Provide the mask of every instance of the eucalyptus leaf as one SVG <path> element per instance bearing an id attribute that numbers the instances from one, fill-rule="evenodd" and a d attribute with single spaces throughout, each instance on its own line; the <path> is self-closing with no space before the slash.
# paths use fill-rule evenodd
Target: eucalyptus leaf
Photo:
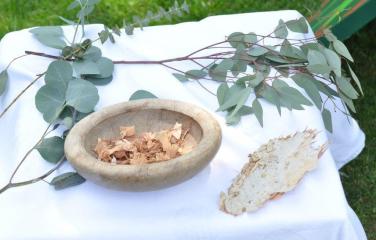
<path id="1" fill-rule="evenodd" d="M 100 59 L 96 61 L 96 63 L 100 73 L 97 77 L 102 78 L 107 78 L 111 76 L 113 74 L 114 70 L 114 66 L 113 61 L 105 57 L 98 58 Z"/>
<path id="2" fill-rule="evenodd" d="M 357 92 L 351 84 L 347 79 L 343 77 L 338 77 L 337 75 L 336 79 L 335 77 L 337 85 L 342 92 L 347 96 L 352 99 L 356 99 L 358 98 L 358 94 Z"/>
<path id="3" fill-rule="evenodd" d="M 42 141 L 36 148 L 42 157 L 47 161 L 53 163 L 57 163 L 64 155 L 64 141 L 61 137 L 53 136 L 55 137 L 45 138 Z"/>
<path id="4" fill-rule="evenodd" d="M 294 32 L 303 33 L 308 33 L 308 25 L 304 17 L 302 17 L 297 20 L 290 20 L 286 22 L 286 25 L 288 29 Z"/>
<path id="5" fill-rule="evenodd" d="M 217 70 L 215 71 L 225 72 L 229 71 L 233 67 L 234 61 L 235 60 L 229 59 L 225 59 L 223 60 L 217 65 L 215 69 Z"/>
<path id="6" fill-rule="evenodd" d="M 323 50 L 323 55 L 324 53 L 326 59 L 329 64 L 329 65 L 337 76 L 341 76 L 341 60 L 339 56 L 333 50 L 326 48 L 324 49 Z"/>
<path id="7" fill-rule="evenodd" d="M 255 48 L 251 48 L 249 51 L 249 54 L 252 56 L 257 57 L 265 54 L 270 51 L 265 47 L 253 47 Z"/>
<path id="8" fill-rule="evenodd" d="M 269 86 L 270 85 L 265 85 L 260 92 L 259 92 L 261 96 L 269 102 L 275 105 L 278 111 L 279 115 L 281 115 L 281 107 L 280 98 L 278 93 L 274 88 Z"/>
<path id="9" fill-rule="evenodd" d="M 329 74 L 331 71 L 333 69 L 326 64 L 316 64 L 314 65 L 308 65 L 307 68 L 311 73 L 318 74 Z"/>
<path id="10" fill-rule="evenodd" d="M 30 32 L 35 36 L 38 41 L 47 46 L 50 47 L 58 49 L 62 49 L 66 46 L 67 46 L 65 42 L 62 38 L 63 36 L 63 32 L 61 27 L 55 26 L 48 26 L 44 27 L 39 27 L 31 29 Z"/>
<path id="11" fill-rule="evenodd" d="M 4 93 L 7 85 L 8 78 L 8 74 L 6 69 L 4 70 L 0 73 L 0 96 Z"/>
<path id="12" fill-rule="evenodd" d="M 224 111 L 236 105 L 239 101 L 240 96 L 243 94 L 243 91 L 249 91 L 247 90 L 243 90 L 246 88 L 242 85 L 234 84 L 228 89 L 227 93 L 223 102 L 224 103 L 220 105 L 218 110 L 216 111 Z"/>
<path id="13" fill-rule="evenodd" d="M 240 32 L 235 32 L 231 34 L 230 34 L 228 38 L 228 40 L 231 46 L 237 49 L 240 48 L 245 48 L 244 40 L 245 34 Z"/>
<path id="14" fill-rule="evenodd" d="M 325 57 L 321 52 L 316 50 L 310 50 L 312 49 L 308 50 L 307 59 L 309 63 L 309 65 L 327 65 L 327 62 Z"/>
<path id="15" fill-rule="evenodd" d="M 258 98 L 254 99 L 253 103 L 252 104 L 252 110 L 261 126 L 263 127 L 263 110 L 261 105 L 257 99 Z"/>
<path id="16" fill-rule="evenodd" d="M 333 131 L 332 124 L 331 114 L 330 111 L 325 108 L 324 108 L 322 112 L 322 116 L 324 123 L 325 128 L 330 132 L 332 132 Z"/>
<path id="17" fill-rule="evenodd" d="M 85 75 L 99 75 L 100 73 L 100 71 L 97 64 L 94 62 L 90 60 L 78 60 L 73 62 L 73 67 L 78 76 Z"/>
<path id="18" fill-rule="evenodd" d="M 89 46 L 91 47 L 87 49 L 83 55 L 83 59 L 87 60 L 91 60 L 95 62 L 95 61 L 99 60 L 99 59 L 102 55 L 101 51 L 98 47 L 94 46 Z"/>
<path id="19" fill-rule="evenodd" d="M 58 16 L 62 21 L 69 25 L 74 25 L 77 24 L 73 21 L 68 19 L 61 16 Z"/>
<path id="20" fill-rule="evenodd" d="M 249 44 L 253 44 L 257 42 L 257 35 L 255 33 L 251 32 L 252 33 L 245 34 L 243 39 L 244 41 L 245 42 Z"/>
<path id="21" fill-rule="evenodd" d="M 85 75 L 84 80 L 86 80 L 97 86 L 103 86 L 108 84 L 113 80 L 113 76 L 107 77 L 106 78 L 102 78 L 94 76 L 86 76 Z"/>
<path id="22" fill-rule="evenodd" d="M 253 76 L 255 77 L 251 79 L 250 78 L 249 85 L 253 87 L 257 87 L 260 83 L 262 83 L 265 78 L 264 74 L 261 72 L 256 72 L 255 76 Z"/>
<path id="23" fill-rule="evenodd" d="M 292 61 L 285 58 L 283 58 L 277 55 L 272 54 L 268 54 L 264 56 L 266 57 L 266 58 L 274 62 L 281 63 L 291 63 Z"/>
<path id="24" fill-rule="evenodd" d="M 338 53 L 352 62 L 354 61 L 350 53 L 345 45 L 346 44 L 344 44 L 340 41 L 339 40 L 335 40 L 334 42 L 333 40 L 333 46 L 336 52 Z"/>
<path id="25" fill-rule="evenodd" d="M 68 87 L 66 91 L 66 104 L 73 107 L 79 111 L 80 112 L 87 113 L 93 110 L 99 99 L 98 91 L 96 87 L 91 83 L 87 81 L 80 79 L 70 80 Z"/>
<path id="26" fill-rule="evenodd" d="M 199 79 L 205 77 L 207 74 L 208 73 L 202 70 L 190 70 L 186 72 L 185 75 L 188 78 L 195 79 Z"/>
<path id="27" fill-rule="evenodd" d="M 227 75 L 227 71 L 222 71 L 217 69 L 218 64 L 213 64 L 209 69 L 208 73 L 210 78 L 211 77 L 214 80 L 221 82 L 224 82 L 226 79 Z"/>
<path id="28" fill-rule="evenodd" d="M 345 95 L 340 92 L 338 93 L 341 99 L 346 105 L 353 113 L 356 113 L 356 110 L 354 105 L 352 99 L 351 99 Z"/>
<path id="29" fill-rule="evenodd" d="M 231 112 L 230 117 L 236 115 L 237 113 L 245 103 L 249 97 L 253 90 L 252 88 L 248 87 L 239 92 L 238 99 L 238 103 L 237 101 L 235 109 Z"/>
<path id="30" fill-rule="evenodd" d="M 53 186 L 54 186 L 55 190 L 61 190 L 70 187 L 78 185 L 84 183 L 86 180 L 76 172 L 68 172 L 63 174 L 62 174 L 53 178 L 50 184 Z"/>
<path id="31" fill-rule="evenodd" d="M 239 123 L 242 116 L 248 115 L 252 113 L 253 113 L 252 108 L 244 105 L 238 110 L 236 114 L 231 114 L 232 112 L 230 111 L 228 115 L 226 117 L 226 124 L 230 125 L 234 125 Z"/>
<path id="32" fill-rule="evenodd" d="M 43 115 L 44 120 L 49 123 L 50 123 L 57 119 L 59 115 L 64 108 L 65 104 L 65 90 L 67 89 L 62 88 L 57 85 L 53 84 L 46 84 L 39 89 L 35 97 L 35 101 L 36 107 Z"/>
<path id="33" fill-rule="evenodd" d="M 150 92 L 145 90 L 138 90 L 132 94 L 129 99 L 129 101 L 143 99 L 148 99 L 159 98 Z"/>
<path id="34" fill-rule="evenodd" d="M 358 78 L 355 73 L 352 69 L 349 64 L 346 65 L 348 66 L 352 79 L 354 80 L 362 95 L 364 95 L 361 84 Z M 1 96 L 1 92 L 0 94 Z"/>
<path id="35" fill-rule="evenodd" d="M 71 65 L 67 61 L 61 60 L 57 60 L 52 62 L 51 62 L 48 67 L 45 77 L 45 81 L 47 85 L 48 84 L 55 85 L 55 87 L 59 88 L 63 91 L 67 88 L 68 84 L 68 83 L 72 78 L 73 70 Z"/>
<path id="36" fill-rule="evenodd" d="M 303 88 L 307 94 L 311 99 L 317 107 L 317 108 L 321 110 L 322 106 L 322 100 L 319 91 L 317 87 L 312 81 L 317 81 L 308 75 L 303 73 L 297 73 L 291 77 L 299 87 Z"/>
<path id="37" fill-rule="evenodd" d="M 177 73 L 173 73 L 172 75 L 177 79 L 182 82 L 186 82 L 190 80 L 185 76 L 185 75 Z"/>
<path id="38" fill-rule="evenodd" d="M 284 39 L 287 37 L 288 33 L 288 31 L 286 25 L 283 21 L 284 20 L 279 20 L 279 24 L 278 25 L 274 31 L 274 35 L 279 38 Z"/>
<path id="39" fill-rule="evenodd" d="M 227 84 L 228 83 L 222 83 L 222 85 L 221 83 L 217 89 L 217 96 L 218 104 L 221 105 L 223 104 L 226 98 L 227 93 L 228 95 L 229 88 Z"/>

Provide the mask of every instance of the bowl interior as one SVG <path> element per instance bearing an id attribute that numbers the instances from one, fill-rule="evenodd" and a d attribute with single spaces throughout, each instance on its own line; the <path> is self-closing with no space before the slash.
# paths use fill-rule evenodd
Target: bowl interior
<path id="1" fill-rule="evenodd" d="M 155 132 L 173 127 L 176 122 L 178 122 L 182 124 L 183 129 L 190 128 L 190 133 L 195 139 L 198 144 L 202 138 L 202 130 L 199 124 L 191 117 L 181 113 L 163 109 L 141 109 L 130 109 L 118 115 L 109 117 L 98 124 L 89 131 L 85 137 L 84 142 L 86 151 L 96 158 L 97 157 L 94 151 L 98 138 L 103 138 L 108 139 L 120 137 L 120 126 L 135 126 L 136 134 L 140 134 L 144 132 Z"/>

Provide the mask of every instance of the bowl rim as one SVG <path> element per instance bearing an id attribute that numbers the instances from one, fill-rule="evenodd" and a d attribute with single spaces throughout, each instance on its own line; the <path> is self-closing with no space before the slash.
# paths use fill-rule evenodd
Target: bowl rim
<path id="1" fill-rule="evenodd" d="M 217 152 L 221 141 L 221 129 L 218 122 L 213 115 L 199 106 L 189 103 L 175 100 L 165 99 L 142 99 L 118 103 L 105 107 L 98 111 L 90 114 L 77 123 L 70 131 L 66 139 L 64 147 L 64 151 L 68 160 L 76 170 L 82 169 L 99 171 L 104 174 L 108 174 L 115 170 L 130 174 L 135 174 L 145 168 L 148 174 L 151 171 L 159 171 L 162 169 L 171 169 L 178 164 L 183 163 L 189 160 L 194 162 L 195 159 L 200 159 L 199 155 L 204 153 L 214 147 Z M 130 111 L 145 110 L 148 109 L 161 109 L 180 113 L 193 119 L 199 126 L 202 132 L 202 136 L 196 147 L 190 152 L 181 156 L 166 161 L 137 165 L 117 164 L 113 164 L 101 161 L 91 155 L 85 147 L 85 134 L 89 133 L 94 126 L 105 121 L 110 118 Z"/>

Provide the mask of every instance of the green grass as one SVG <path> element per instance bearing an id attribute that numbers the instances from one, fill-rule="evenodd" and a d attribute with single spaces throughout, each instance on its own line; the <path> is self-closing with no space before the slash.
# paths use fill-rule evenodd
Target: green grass
<path id="1" fill-rule="evenodd" d="M 365 97 L 355 103 L 359 113 L 355 116 L 359 121 L 367 136 L 366 147 L 362 154 L 350 164 L 342 169 L 343 175 L 342 179 L 346 194 L 350 204 L 361 219 L 370 240 L 376 240 L 376 140 L 376 83 L 375 79 L 376 75 L 376 20 L 346 41 L 356 62 L 355 69 L 363 84 Z M 56 17 L 60 15 L 73 19 L 74 13 L 65 10 L 70 1 L 46 0 L 1 0 L 0 5 L 0 38 L 7 32 L 38 25 L 58 25 L 63 23 Z M 320 1 L 300 0 L 271 0 L 267 1 L 247 0 L 218 1 L 210 0 L 205 1 L 197 0 L 188 0 L 191 10 L 190 15 L 175 19 L 172 22 L 177 22 L 193 20 L 198 20 L 211 15 L 286 9 L 295 9 L 307 16 L 320 7 Z M 174 1 L 160 0 L 102 0 L 92 17 L 91 22 L 100 22 L 112 26 L 116 24 L 121 24 L 124 19 L 129 21 L 135 15 L 144 16 L 147 10 L 155 10 L 157 6 L 168 7 Z M 163 24 L 167 22 L 159 22 L 153 24 Z"/>

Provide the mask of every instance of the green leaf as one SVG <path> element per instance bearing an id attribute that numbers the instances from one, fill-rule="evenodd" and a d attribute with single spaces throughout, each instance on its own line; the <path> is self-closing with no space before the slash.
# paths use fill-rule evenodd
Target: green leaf
<path id="1" fill-rule="evenodd" d="M 65 90 L 67 89 L 63 89 L 57 85 L 53 84 L 46 84 L 39 89 L 35 97 L 35 101 L 36 107 L 43 115 L 44 120 L 49 123 L 50 123 L 57 119 L 59 115 L 63 109 L 65 104 Z"/>
<path id="2" fill-rule="evenodd" d="M 98 47 L 92 46 L 86 50 L 82 57 L 83 59 L 87 60 L 91 60 L 95 62 L 95 61 L 99 60 L 102 55 L 101 51 Z"/>
<path id="3" fill-rule="evenodd" d="M 269 86 L 270 85 L 265 85 L 261 91 L 259 92 L 262 97 L 272 104 L 274 104 L 276 107 L 278 111 L 279 115 L 281 115 L 281 107 L 280 98 L 278 93 L 274 88 Z"/>
<path id="4" fill-rule="evenodd" d="M 172 75 L 177 79 L 182 82 L 186 82 L 190 80 L 185 76 L 185 75 L 177 73 L 173 73 Z"/>
<path id="5" fill-rule="evenodd" d="M 322 116 L 324 123 L 325 128 L 330 132 L 332 133 L 333 132 L 332 123 L 331 115 L 330 111 L 324 108 L 322 112 Z"/>
<path id="6" fill-rule="evenodd" d="M 69 25 L 74 25 L 77 24 L 73 21 L 65 18 L 61 16 L 58 16 L 62 21 Z"/>
<path id="7" fill-rule="evenodd" d="M 79 79 L 75 79 L 70 81 L 68 87 L 66 91 L 66 104 L 73 107 L 80 112 L 87 113 L 93 110 L 99 99 L 98 91 L 96 87 L 91 83 L 87 81 Z"/>
<path id="8" fill-rule="evenodd" d="M 254 113 L 258 121 L 263 128 L 263 110 L 261 105 L 257 99 L 258 98 L 255 98 L 252 104 L 252 110 Z"/>
<path id="9" fill-rule="evenodd" d="M 97 64 L 94 62 L 90 60 L 78 60 L 73 62 L 73 67 L 78 76 L 85 75 L 99 75 L 100 73 L 100 71 Z"/>
<path id="10" fill-rule="evenodd" d="M 224 111 L 236 105 L 239 101 L 239 96 L 242 95 L 242 90 L 243 92 L 245 88 L 243 85 L 233 84 L 229 89 L 227 92 L 227 93 L 223 102 L 224 103 L 220 105 L 217 111 Z"/>
<path id="11" fill-rule="evenodd" d="M 335 40 L 334 42 L 333 40 L 333 46 L 336 52 L 338 53 L 352 62 L 354 61 L 350 53 L 345 45 L 346 44 L 344 44 L 340 41 L 339 40 Z"/>
<path id="12" fill-rule="evenodd" d="M 249 51 L 249 54 L 252 56 L 257 57 L 265 54 L 270 51 L 265 47 L 253 47 L 255 48 L 251 48 Z"/>
<path id="13" fill-rule="evenodd" d="M 73 122 L 73 118 L 68 116 L 63 119 L 63 123 L 67 129 L 71 129 L 72 128 L 74 124 Z"/>
<path id="14" fill-rule="evenodd" d="M 157 98 L 159 98 L 153 94 L 152 93 L 145 90 L 138 90 L 132 94 L 129 99 L 129 101 L 142 99 Z"/>
<path id="15" fill-rule="evenodd" d="M 238 99 L 238 103 L 237 101 L 235 109 L 231 112 L 230 117 L 236 115 L 237 113 L 245 103 L 253 90 L 253 88 L 248 87 L 239 92 Z"/>
<path id="16" fill-rule="evenodd" d="M 319 74 L 329 74 L 331 72 L 332 68 L 325 64 L 317 64 L 315 65 L 308 65 L 307 68 L 310 72 L 316 74 L 314 73 Z"/>
<path id="17" fill-rule="evenodd" d="M 64 92 L 68 85 L 68 83 L 72 78 L 73 70 L 71 66 L 67 61 L 61 60 L 57 60 L 52 62 L 51 62 L 48 67 L 45 77 L 45 80 L 46 84 L 56 85 L 54 86 L 63 90 Z"/>
<path id="18" fill-rule="evenodd" d="M 303 33 L 308 33 L 308 25 L 304 17 L 302 17 L 297 20 L 290 20 L 286 22 L 286 25 L 288 29 L 294 32 Z"/>
<path id="19" fill-rule="evenodd" d="M 228 38 L 228 40 L 231 46 L 237 49 L 240 48 L 245 48 L 244 40 L 245 34 L 240 32 L 235 32 L 231 34 L 230 34 Z"/>
<path id="20" fill-rule="evenodd" d="M 245 34 L 243 39 L 244 41 L 245 42 L 249 44 L 253 44 L 257 42 L 257 35 L 255 33 L 251 32 L 252 33 Z"/>
<path id="21" fill-rule="evenodd" d="M 221 105 L 223 104 L 226 98 L 227 93 L 228 95 L 229 88 L 227 84 L 228 83 L 222 83 L 222 85 L 221 83 L 217 89 L 217 94 L 218 104 Z"/>
<path id="22" fill-rule="evenodd" d="M 278 25 L 274 31 L 274 35 L 278 38 L 285 39 L 287 37 L 288 33 L 286 25 L 283 21 L 284 20 L 279 20 L 279 24 Z"/>
<path id="23" fill-rule="evenodd" d="M 339 97 L 338 93 L 334 90 L 324 83 L 320 81 L 316 80 L 317 81 L 312 81 L 316 86 L 320 92 L 321 92 L 327 96 L 331 98 L 335 97 Z"/>
<path id="24" fill-rule="evenodd" d="M 49 47 L 60 49 L 62 49 L 66 46 L 67 46 L 65 42 L 62 38 L 63 36 L 63 32 L 61 27 L 55 26 L 48 26 L 44 27 L 39 27 L 31 29 L 30 32 L 35 36 L 38 41 L 45 45 Z"/>
<path id="25" fill-rule="evenodd" d="M 345 95 L 340 92 L 338 93 L 341 99 L 353 113 L 356 113 L 356 110 L 354 105 L 352 99 L 351 99 Z"/>
<path id="26" fill-rule="evenodd" d="M 268 54 L 264 56 L 266 57 L 266 58 L 274 62 L 281 63 L 291 63 L 292 61 L 285 58 L 283 58 L 279 56 L 271 54 Z"/>
<path id="27" fill-rule="evenodd" d="M 199 79 L 204 77 L 208 74 L 205 71 L 201 70 L 190 70 L 186 72 L 185 75 L 188 78 L 195 79 Z"/>
<path id="28" fill-rule="evenodd" d="M 8 78 L 8 74 L 6 69 L 4 70 L 0 73 L 0 96 L 4 93 L 7 85 Z"/>
<path id="29" fill-rule="evenodd" d="M 102 78 L 107 78 L 111 76 L 113 74 L 114 70 L 114 66 L 113 61 L 105 57 L 101 57 L 96 63 L 100 73 L 97 77 Z"/>
<path id="30" fill-rule="evenodd" d="M 221 72 L 226 72 L 232 69 L 234 62 L 234 60 L 230 59 L 226 59 L 222 60 L 216 67 L 215 70 Z"/>
<path id="31" fill-rule="evenodd" d="M 45 138 L 42 141 L 36 148 L 42 157 L 47 161 L 53 163 L 57 163 L 64 155 L 64 141 L 61 137 L 53 136 L 55 137 Z"/>
<path id="32" fill-rule="evenodd" d="M 221 71 L 217 69 L 218 64 L 213 64 L 209 69 L 208 73 L 210 77 L 214 80 L 221 82 L 224 82 L 226 79 L 227 75 L 227 71 Z"/>
<path id="33" fill-rule="evenodd" d="M 352 69 L 348 63 L 347 64 L 347 65 L 349 69 L 352 79 L 354 80 L 362 95 L 364 95 L 361 85 L 361 84 L 358 78 L 355 73 Z M 0 90 L 0 94 L 1 96 L 1 92 Z"/>
<path id="34" fill-rule="evenodd" d="M 328 62 L 330 67 L 332 68 L 334 72 L 337 76 L 341 76 L 341 60 L 339 56 L 333 50 L 326 48 L 322 50 L 324 51 L 323 52 L 327 61 Z"/>
<path id="35" fill-rule="evenodd" d="M 291 77 L 299 87 L 303 88 L 307 94 L 311 99 L 317 107 L 317 108 L 321 110 L 322 104 L 322 100 L 319 91 L 317 87 L 313 82 L 313 81 L 317 81 L 314 78 L 306 74 L 302 73 L 297 73 Z"/>
<path id="36" fill-rule="evenodd" d="M 54 186 L 55 190 L 61 190 L 70 187 L 78 185 L 84 183 L 86 180 L 76 172 L 68 172 L 63 174 L 62 174 L 53 178 L 50 184 L 53 186 Z"/>
<path id="37" fill-rule="evenodd" d="M 226 116 L 226 124 L 231 125 L 233 125 L 238 124 L 242 116 L 248 115 L 252 113 L 253 113 L 252 108 L 248 106 L 242 106 L 240 109 L 236 114 L 232 115 L 231 112 Z"/>
<path id="38" fill-rule="evenodd" d="M 280 80 L 276 79 L 277 80 L 274 80 L 272 84 L 273 86 L 278 92 L 282 97 L 284 100 L 282 101 L 288 101 L 284 103 L 289 102 L 287 106 L 296 107 L 295 109 L 300 109 L 302 108 L 298 106 L 301 105 L 305 105 L 310 106 L 314 105 L 303 95 L 296 89 L 289 86 L 284 82 Z"/>
<path id="39" fill-rule="evenodd" d="M 357 92 L 351 84 L 347 79 L 343 77 L 338 77 L 337 75 L 336 80 L 337 85 L 342 92 L 347 96 L 352 99 L 356 99 L 358 98 L 358 94 Z"/>
<path id="40" fill-rule="evenodd" d="M 311 48 L 308 52 L 307 59 L 308 59 L 309 65 L 327 65 L 327 62 L 325 56 L 320 52 L 316 50 L 311 50 Z"/>
<path id="41" fill-rule="evenodd" d="M 251 86 L 254 88 L 258 86 L 261 82 L 262 83 L 265 78 L 264 74 L 261 72 L 256 72 L 256 73 L 253 78 L 250 79 L 249 84 Z"/>
<path id="42" fill-rule="evenodd" d="M 111 76 L 106 78 L 102 78 L 94 76 L 92 76 L 88 75 L 90 76 L 85 76 L 83 79 L 88 81 L 97 86 L 103 86 L 108 84 L 113 80 L 113 76 Z"/>

